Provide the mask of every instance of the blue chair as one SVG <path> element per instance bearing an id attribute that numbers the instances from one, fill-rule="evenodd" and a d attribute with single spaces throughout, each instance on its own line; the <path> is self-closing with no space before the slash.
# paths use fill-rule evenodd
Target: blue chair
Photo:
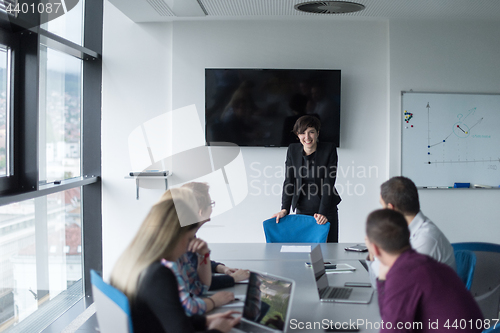
<path id="1" fill-rule="evenodd" d="M 491 323 L 493 326 L 488 329 L 482 331 L 482 333 L 500 333 L 500 324 L 496 324 L 495 326 L 495 322 Z"/>
<path id="2" fill-rule="evenodd" d="M 276 224 L 276 218 L 271 218 L 263 222 L 263 226 L 267 243 L 326 243 L 327 238 L 330 227 L 330 223 L 328 222 L 323 225 L 316 224 L 316 219 L 312 216 L 296 214 L 288 215 L 281 219 Z"/>
<path id="3" fill-rule="evenodd" d="M 500 244 L 489 243 L 481 242 L 464 242 L 462 243 L 453 243 L 452 246 L 453 247 L 455 251 L 462 250 L 478 251 L 485 252 L 495 252 L 500 253 Z"/>
<path id="4" fill-rule="evenodd" d="M 473 251 L 465 250 L 459 250 L 454 252 L 456 263 L 457 273 L 466 286 L 467 289 L 470 290 L 472 283 L 476 262 L 476 256 Z"/>
<path id="5" fill-rule="evenodd" d="M 476 262 L 473 279 L 471 284 L 470 291 L 481 309 L 485 319 L 498 319 L 500 310 L 500 244 L 477 242 L 453 243 L 452 245 L 455 251 L 466 250 L 473 251 L 476 256 Z"/>
<path id="6" fill-rule="evenodd" d="M 93 297 L 96 308 L 96 313 L 100 331 L 102 333 L 114 333 L 118 332 L 133 333 L 133 329 L 131 315 L 128 298 L 120 291 L 103 281 L 103 280 L 96 271 L 91 270 L 91 280 Z"/>

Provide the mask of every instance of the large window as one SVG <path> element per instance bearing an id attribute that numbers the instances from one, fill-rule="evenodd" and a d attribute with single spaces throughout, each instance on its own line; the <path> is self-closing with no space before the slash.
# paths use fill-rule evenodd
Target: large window
<path id="1" fill-rule="evenodd" d="M 27 31 L 18 17 L 0 15 L 0 332 L 40 332 L 76 302 L 91 301 L 90 269 L 102 270 L 101 173 L 100 140 L 101 98 L 102 0 L 65 1 L 76 6 L 60 17 Z M 31 22 L 40 22 L 40 18 L 30 16 Z"/>
<path id="2" fill-rule="evenodd" d="M 0 207 L 0 332 L 20 331 L 24 332 L 29 330 L 34 321 L 38 323 L 55 320 L 60 314 L 50 310 L 56 307 L 70 307 L 83 296 L 82 275 L 82 253 L 81 192 L 80 187 L 53 194 Z M 37 314 L 37 310 L 44 310 Z"/>
<path id="3" fill-rule="evenodd" d="M 40 52 L 40 63 L 39 132 L 39 181 L 44 182 L 50 182 L 81 176 L 81 120 L 82 60 L 41 45 Z"/>
<path id="4" fill-rule="evenodd" d="M 82 45 L 83 37 L 82 29 L 83 11 L 85 0 L 81 0 L 77 1 L 65 1 L 65 8 L 67 13 L 45 23 L 42 27 L 48 31 L 66 39 L 67 40 L 79 45 Z M 64 10 L 64 8 L 60 8 L 60 10 Z M 72 6 L 69 9 L 68 6 Z"/>

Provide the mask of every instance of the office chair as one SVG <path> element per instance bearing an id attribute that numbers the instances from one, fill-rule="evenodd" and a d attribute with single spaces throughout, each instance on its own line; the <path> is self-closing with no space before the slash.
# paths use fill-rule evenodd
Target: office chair
<path id="1" fill-rule="evenodd" d="M 133 329 L 131 315 L 128 298 L 120 291 L 103 281 L 96 271 L 91 270 L 91 279 L 93 298 L 95 303 L 97 319 L 101 333 L 114 333 L 118 332 L 133 333 Z"/>
<path id="2" fill-rule="evenodd" d="M 500 244 L 476 242 L 453 243 L 452 245 L 455 251 L 466 250 L 473 251 L 476 256 L 476 263 L 473 280 L 471 286 L 470 291 L 481 309 L 485 319 L 498 319 L 500 310 Z"/>
<path id="3" fill-rule="evenodd" d="M 496 324 L 495 326 L 495 322 L 492 322 L 492 327 L 491 327 L 488 329 L 483 330 L 482 333 L 500 333 L 500 324 Z"/>
<path id="4" fill-rule="evenodd" d="M 474 274 L 476 262 L 476 256 L 473 251 L 465 250 L 459 250 L 454 252 L 456 263 L 457 273 L 461 279 L 464 283 L 467 289 L 470 290 Z"/>
<path id="5" fill-rule="evenodd" d="M 327 238 L 330 227 L 330 223 L 328 222 L 323 225 L 316 224 L 316 219 L 312 216 L 296 214 L 292 214 L 280 219 L 278 224 L 276 222 L 276 218 L 271 218 L 263 222 L 263 226 L 267 243 L 326 243 Z"/>

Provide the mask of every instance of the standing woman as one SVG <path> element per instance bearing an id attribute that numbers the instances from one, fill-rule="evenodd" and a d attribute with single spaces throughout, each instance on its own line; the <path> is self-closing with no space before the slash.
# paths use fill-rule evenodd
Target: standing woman
<path id="1" fill-rule="evenodd" d="M 338 242 L 338 215 L 337 206 L 341 199 L 334 186 L 336 178 L 338 159 L 335 144 L 318 142 L 321 124 L 319 118 L 309 115 L 299 117 L 294 126 L 293 131 L 297 136 L 300 143 L 291 144 L 287 151 L 285 177 L 282 194 L 282 202 L 281 211 L 273 215 L 279 224 L 279 219 L 289 214 L 291 209 L 296 210 L 297 214 L 309 215 L 314 217 L 319 225 L 330 221 L 330 230 L 328 235 L 327 242 Z"/>
<path id="2" fill-rule="evenodd" d="M 233 311 L 207 316 L 194 315 L 190 317 L 186 315 L 179 298 L 178 285 L 175 275 L 170 268 L 164 266 L 161 262 L 163 258 L 170 261 L 175 261 L 188 250 L 188 244 L 193 240 L 200 225 L 199 210 L 192 190 L 179 188 L 167 191 L 157 203 L 153 206 L 130 244 L 118 260 L 111 274 L 111 284 L 120 290 L 126 295 L 130 302 L 133 327 L 133 331 L 139 333 L 188 333 L 206 330 L 210 332 L 229 332 L 234 325 L 239 322 L 239 318 L 232 318 Z"/>

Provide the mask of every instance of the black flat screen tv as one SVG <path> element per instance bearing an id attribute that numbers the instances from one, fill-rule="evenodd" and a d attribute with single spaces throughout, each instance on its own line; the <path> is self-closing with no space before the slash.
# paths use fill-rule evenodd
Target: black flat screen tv
<path id="1" fill-rule="evenodd" d="M 288 147 L 289 143 L 299 142 L 292 132 L 293 125 L 298 118 L 308 114 L 316 116 L 321 120 L 321 126 L 319 141 L 334 143 L 338 148 L 340 133 L 341 78 L 341 70 L 289 69 L 205 69 L 205 136 L 207 145 L 222 145 L 221 142 L 230 142 L 240 146 L 263 147 Z"/>

